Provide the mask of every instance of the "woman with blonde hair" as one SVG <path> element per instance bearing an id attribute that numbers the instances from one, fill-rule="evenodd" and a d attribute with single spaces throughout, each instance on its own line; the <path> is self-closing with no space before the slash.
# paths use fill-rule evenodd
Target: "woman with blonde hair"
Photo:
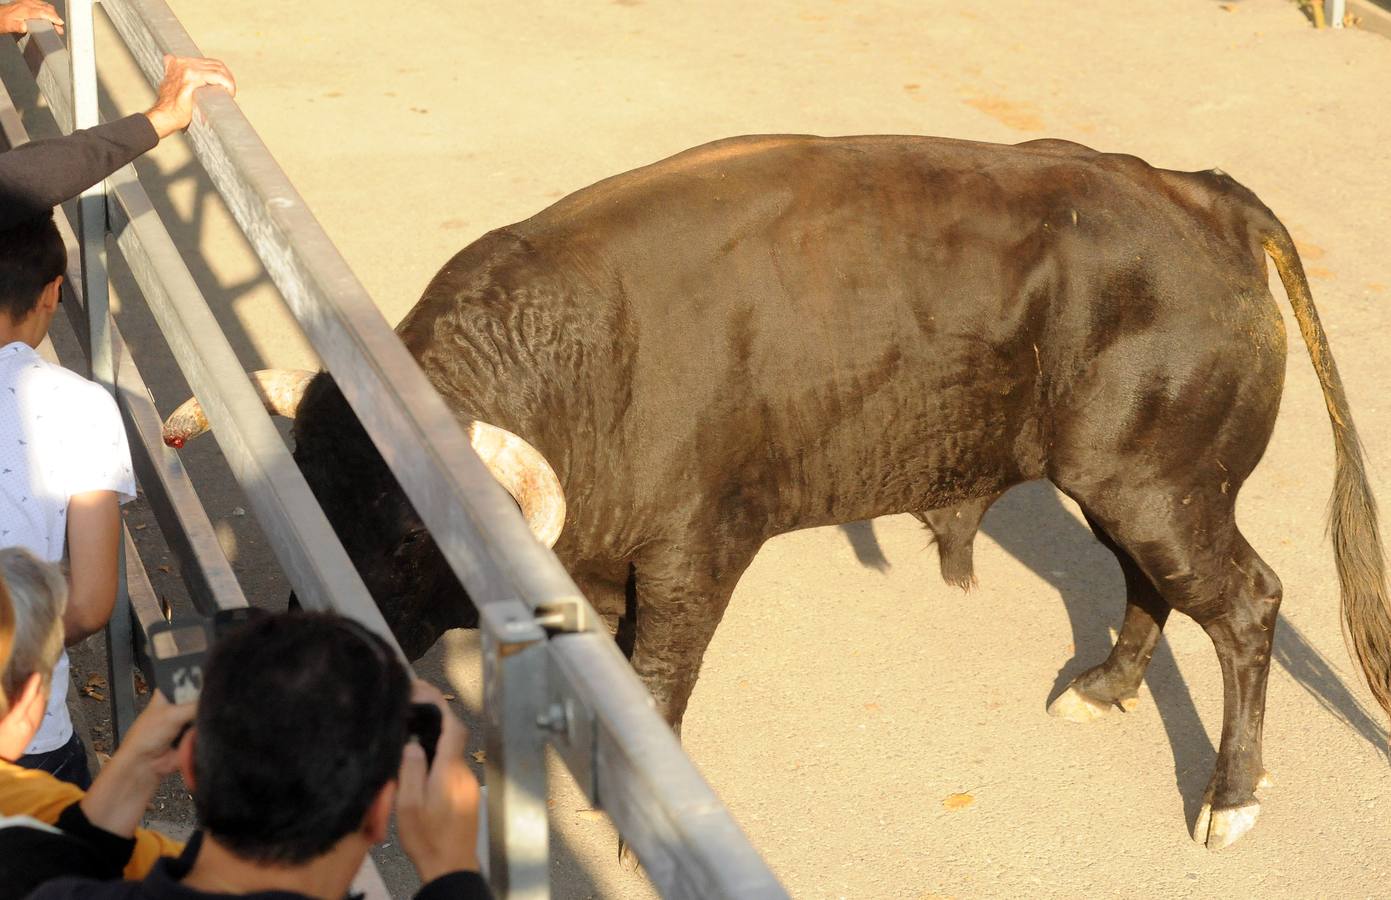
<path id="1" fill-rule="evenodd" d="M 0 900 L 17 900 L 48 879 L 71 874 L 102 878 L 142 878 L 160 856 L 179 854 L 182 845 L 164 836 L 137 827 L 160 780 L 178 767 L 173 741 L 193 717 L 196 704 L 174 706 L 157 692 L 87 792 L 46 772 L 14 765 L 43 720 L 55 664 L 62 653 L 67 584 L 60 571 L 21 547 L 0 550 Z"/>

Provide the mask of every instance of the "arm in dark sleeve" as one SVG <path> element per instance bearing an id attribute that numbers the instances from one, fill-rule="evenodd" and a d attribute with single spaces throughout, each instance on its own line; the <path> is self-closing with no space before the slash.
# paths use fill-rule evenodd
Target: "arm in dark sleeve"
<path id="1" fill-rule="evenodd" d="M 37 140 L 0 154 L 0 230 L 27 219 L 48 213 L 54 206 L 75 196 L 158 144 L 158 136 L 148 118 L 141 113 L 58 138 Z"/>
<path id="2" fill-rule="evenodd" d="M 74 802 L 61 813 L 55 825 L 65 834 L 80 841 L 91 849 L 103 868 L 102 873 L 86 873 L 93 877 L 120 878 L 134 850 L 136 843 L 135 839 L 122 837 L 107 831 L 91 823 L 87 818 L 78 801 Z"/>
<path id="3" fill-rule="evenodd" d="M 37 895 L 53 897 L 86 896 L 79 888 L 82 884 L 93 885 L 96 881 L 72 882 L 73 890 L 53 888 L 54 880 L 67 877 L 105 881 L 120 878 L 134 847 L 134 840 L 120 837 L 93 826 L 75 801 L 59 815 L 56 832 L 46 826 L 17 824 L 12 821 L 0 830 L 0 900 L 21 900 L 38 888 Z"/>
<path id="4" fill-rule="evenodd" d="M 478 872 L 457 871 L 437 878 L 423 886 L 415 896 L 415 900 L 493 900 L 488 884 Z"/>

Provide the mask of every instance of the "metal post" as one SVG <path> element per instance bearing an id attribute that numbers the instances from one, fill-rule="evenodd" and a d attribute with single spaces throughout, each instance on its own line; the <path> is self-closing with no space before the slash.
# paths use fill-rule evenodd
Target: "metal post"
<path id="1" fill-rule="evenodd" d="M 115 377 L 105 244 L 107 228 L 107 202 L 104 180 L 84 191 L 78 198 L 78 235 L 83 290 L 89 323 L 91 378 L 115 395 Z M 109 684 L 113 719 L 113 745 L 120 742 L 135 716 L 131 611 L 125 571 L 124 546 L 118 554 L 118 589 L 112 616 L 107 626 Z M 74 131 L 99 125 L 94 28 L 94 0 L 68 0 L 66 17 L 73 95 Z"/>
<path id="2" fill-rule="evenodd" d="M 1344 20 L 1346 13 L 1346 0 L 1325 0 L 1325 7 L 1328 24 L 1333 28 L 1340 29 L 1344 27 Z"/>
<path id="3" fill-rule="evenodd" d="M 502 900 L 545 900 L 549 897 L 547 779 L 545 759 L 546 738 L 553 727 L 563 727 L 564 714 L 553 715 L 546 711 L 547 685 L 546 635 L 525 604 L 514 599 L 481 606 L 480 612 L 487 728 L 485 739 L 489 858 L 487 872 L 494 895 Z"/>

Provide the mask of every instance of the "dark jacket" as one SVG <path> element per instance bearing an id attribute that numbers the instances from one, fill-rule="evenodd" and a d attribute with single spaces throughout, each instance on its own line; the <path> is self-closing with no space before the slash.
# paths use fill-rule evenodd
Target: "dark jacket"
<path id="1" fill-rule="evenodd" d="M 33 141 L 0 154 L 0 231 L 28 219 L 47 214 L 58 204 L 72 198 L 158 144 L 158 136 L 148 118 L 141 113 L 61 137 Z"/>
<path id="2" fill-rule="evenodd" d="M 8 819 L 0 829 L 0 900 L 21 900 L 39 885 L 59 876 L 79 876 L 102 879 L 120 878 L 135 846 L 135 840 L 114 835 L 90 823 L 78 803 L 73 803 L 62 812 L 53 827 L 31 819 Z"/>
<path id="3" fill-rule="evenodd" d="M 184 887 L 179 882 L 190 871 L 201 843 L 201 834 L 194 834 L 181 858 L 162 858 L 143 881 L 98 881 L 76 878 L 64 878 L 47 883 L 29 896 L 29 900 L 229 900 L 230 894 L 208 893 Z M 415 894 L 415 900 L 489 900 L 492 896 L 486 883 L 479 874 L 471 872 L 454 872 L 427 883 Z M 245 900 L 308 900 L 303 895 L 280 890 L 240 895 Z"/>

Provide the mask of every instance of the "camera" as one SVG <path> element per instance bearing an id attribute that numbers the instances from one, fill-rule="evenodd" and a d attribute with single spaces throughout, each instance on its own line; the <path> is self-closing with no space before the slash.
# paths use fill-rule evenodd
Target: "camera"
<path id="1" fill-rule="evenodd" d="M 442 716 L 440 708 L 432 703 L 412 703 L 408 712 L 407 730 L 408 738 L 413 737 L 417 740 L 424 751 L 428 767 L 433 765 L 437 744 L 442 730 Z"/>
<path id="2" fill-rule="evenodd" d="M 208 652 L 219 637 L 267 614 L 263 610 L 246 607 L 220 610 L 211 618 L 197 618 L 186 623 L 157 622 L 148 629 L 149 643 L 141 665 L 147 680 L 156 686 L 169 702 L 176 704 L 190 703 L 197 700 L 203 685 L 203 670 Z"/>

